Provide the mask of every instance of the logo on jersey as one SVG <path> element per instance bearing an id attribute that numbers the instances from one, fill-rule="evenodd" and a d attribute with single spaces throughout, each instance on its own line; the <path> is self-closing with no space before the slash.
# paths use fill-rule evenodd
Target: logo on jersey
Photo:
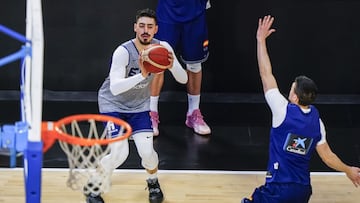
<path id="1" fill-rule="evenodd" d="M 138 67 L 130 67 L 128 74 L 128 78 L 129 77 L 133 76 L 141 72 L 140 68 Z"/>
<path id="2" fill-rule="evenodd" d="M 203 43 L 203 47 L 208 47 L 209 43 L 209 40 L 205 40 Z"/>
<path id="3" fill-rule="evenodd" d="M 114 137 L 118 135 L 118 129 L 112 121 L 108 121 L 107 124 L 107 132 L 109 137 Z"/>
<path id="4" fill-rule="evenodd" d="M 141 73 L 141 72 L 140 68 L 136 67 L 131 67 L 128 74 L 128 77 L 134 76 L 135 75 Z M 134 89 L 143 89 L 148 87 L 149 83 L 148 81 L 143 81 L 139 83 L 132 88 Z"/>
<path id="5" fill-rule="evenodd" d="M 143 82 L 145 83 L 140 83 L 134 86 L 134 89 L 140 89 L 147 88 L 149 84 L 148 82 Z"/>
<path id="6" fill-rule="evenodd" d="M 308 152 L 313 141 L 313 139 L 311 138 L 298 135 L 289 133 L 287 136 L 287 138 L 283 149 L 288 152 L 302 155 L 306 155 Z"/>
<path id="7" fill-rule="evenodd" d="M 203 43 L 203 51 L 206 51 L 204 52 L 208 51 L 209 40 L 205 40 Z"/>

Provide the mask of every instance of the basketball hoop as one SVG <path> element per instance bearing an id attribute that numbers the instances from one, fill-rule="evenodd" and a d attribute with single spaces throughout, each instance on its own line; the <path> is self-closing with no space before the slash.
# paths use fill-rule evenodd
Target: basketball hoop
<path id="1" fill-rule="evenodd" d="M 126 122 L 120 119 L 114 117 L 98 114 L 80 114 L 66 117 L 54 122 L 47 121 L 42 123 L 42 137 L 44 145 L 43 150 L 45 152 L 52 147 L 57 139 L 62 149 L 67 156 L 70 170 L 67 182 L 67 186 L 75 190 L 83 189 L 85 193 L 95 193 L 104 192 L 108 190 L 110 186 L 110 179 L 111 173 L 104 171 L 100 165 L 100 160 L 110 152 L 109 144 L 116 142 L 120 142 L 128 138 L 132 132 L 131 126 Z M 110 125 L 112 126 L 116 125 L 120 127 L 118 135 L 112 139 L 109 129 Z M 88 183 L 90 179 L 91 184 Z"/>

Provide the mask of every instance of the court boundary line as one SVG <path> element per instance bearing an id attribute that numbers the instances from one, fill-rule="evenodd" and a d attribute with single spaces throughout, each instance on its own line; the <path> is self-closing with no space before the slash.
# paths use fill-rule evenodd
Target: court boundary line
<path id="1" fill-rule="evenodd" d="M 205 174 L 203 175 L 211 174 L 232 175 L 264 175 L 265 177 L 266 171 L 239 171 L 217 170 L 195 170 L 191 169 L 187 170 L 163 170 L 159 169 L 157 174 Z M 333 171 L 335 172 L 310 172 L 311 175 L 318 176 L 343 176 L 347 175 L 343 172 L 339 172 Z M 144 173 L 145 169 L 116 169 L 112 172 L 115 173 Z M 67 168 L 42 168 L 42 172 L 67 172 L 70 170 Z M 17 167 L 18 168 L 0 168 L 0 172 L 3 171 L 22 171 L 25 169 L 21 168 Z"/>

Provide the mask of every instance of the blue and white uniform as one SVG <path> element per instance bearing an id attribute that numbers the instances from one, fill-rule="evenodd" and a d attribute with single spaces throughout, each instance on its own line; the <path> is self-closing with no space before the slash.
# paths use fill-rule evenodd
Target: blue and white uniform
<path id="1" fill-rule="evenodd" d="M 310 178 L 309 162 L 317 145 L 322 144 L 326 142 L 326 134 L 324 126 L 321 120 L 317 109 L 311 105 L 309 109 L 302 109 L 297 105 L 289 103 L 285 97 L 284 97 L 277 88 L 268 90 L 264 95 L 273 115 L 272 120 L 272 126 L 270 135 L 269 158 L 266 177 L 266 184 L 256 189 L 252 196 L 252 202 L 267 202 L 271 203 L 288 202 L 303 203 L 308 201 L 312 193 Z M 282 194 L 280 196 L 274 194 Z"/>
<path id="2" fill-rule="evenodd" d="M 133 130 L 133 138 L 142 161 L 142 166 L 147 169 L 152 170 L 156 168 L 158 164 L 158 156 L 153 147 L 153 135 L 150 117 L 149 113 L 150 85 L 153 78 L 152 74 L 145 78 L 141 75 L 141 70 L 139 66 L 139 52 L 136 47 L 133 39 L 124 43 L 117 47 L 113 54 L 109 75 L 103 83 L 98 92 L 98 103 L 100 113 L 119 118 L 129 123 Z M 109 171 L 113 170 L 122 164 L 126 159 L 129 153 L 128 140 L 111 144 L 111 153 L 103 158 L 101 161 L 103 168 Z M 187 81 L 187 74 L 180 64 L 176 57 L 174 56 L 173 66 L 168 69 L 179 83 L 185 84 Z M 109 128 L 113 137 L 118 136 L 119 126 L 109 124 Z M 172 47 L 166 42 L 153 39 L 151 43 L 159 43 L 167 48 L 171 52 L 173 52 Z"/>
<path id="3" fill-rule="evenodd" d="M 138 64 L 139 57 L 139 53 L 132 39 L 120 45 L 115 51 L 112 58 L 112 62 L 109 75 L 103 83 L 98 93 L 98 99 L 99 111 L 104 114 L 115 116 L 125 120 L 130 124 L 133 129 L 133 133 L 136 133 L 140 131 L 145 131 L 152 132 L 151 123 L 149 113 L 149 107 L 150 95 L 149 86 L 153 78 L 152 74 L 145 78 L 142 76 L 140 68 Z M 178 82 L 183 84 L 187 82 L 187 76 L 185 71 L 183 71 L 181 66 L 175 56 L 173 67 L 169 69 L 173 76 Z M 166 42 L 153 39 L 152 43 L 160 43 L 173 52 L 173 50 L 170 45 Z M 141 114 L 145 114 L 141 120 L 135 119 L 133 123 L 130 115 L 137 114 Z"/>

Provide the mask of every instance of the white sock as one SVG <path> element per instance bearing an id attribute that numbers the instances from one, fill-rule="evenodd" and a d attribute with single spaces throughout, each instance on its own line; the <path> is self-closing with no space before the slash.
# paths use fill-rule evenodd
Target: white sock
<path id="1" fill-rule="evenodd" d="M 158 112 L 158 104 L 159 96 L 150 96 L 150 111 L 153 111 Z"/>
<path id="2" fill-rule="evenodd" d="M 200 99 L 200 95 L 192 95 L 188 94 L 188 110 L 187 115 L 193 114 L 192 113 L 193 111 L 197 109 L 199 109 Z"/>

